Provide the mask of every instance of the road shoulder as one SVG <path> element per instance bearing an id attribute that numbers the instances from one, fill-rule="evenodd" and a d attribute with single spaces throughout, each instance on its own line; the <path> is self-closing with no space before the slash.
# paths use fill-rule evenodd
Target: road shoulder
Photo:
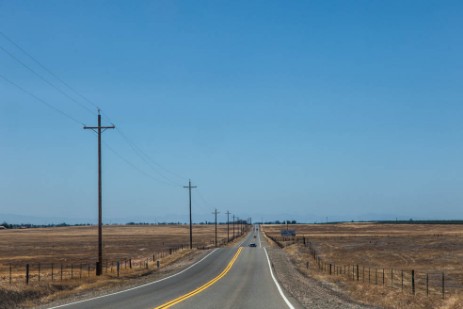
<path id="1" fill-rule="evenodd" d="M 320 308 L 324 309 L 335 308 L 374 308 L 359 304 L 350 299 L 345 295 L 335 290 L 328 284 L 303 275 L 299 272 L 284 251 L 279 247 L 274 245 L 272 241 L 262 237 L 261 243 L 267 250 L 275 276 L 284 290 L 306 308 Z"/>

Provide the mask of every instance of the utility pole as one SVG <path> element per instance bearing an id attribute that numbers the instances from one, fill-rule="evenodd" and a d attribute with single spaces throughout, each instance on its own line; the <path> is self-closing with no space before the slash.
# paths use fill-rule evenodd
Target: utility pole
<path id="1" fill-rule="evenodd" d="M 192 215 L 191 198 L 191 189 L 197 188 L 197 186 L 192 186 L 191 184 L 191 180 L 189 180 L 189 184 L 188 186 L 184 186 L 184 188 L 188 188 L 189 190 L 189 231 L 190 245 L 190 249 L 194 248 L 193 247 L 192 236 Z"/>
<path id="2" fill-rule="evenodd" d="M 215 247 L 217 247 L 217 214 L 221 213 L 217 211 L 217 209 L 215 209 L 215 210 L 212 214 L 216 215 L 215 216 Z"/>
<path id="3" fill-rule="evenodd" d="M 233 215 L 232 218 L 233 218 L 232 222 L 233 230 L 233 239 L 235 239 L 235 215 Z"/>
<path id="4" fill-rule="evenodd" d="M 229 233 L 229 215 L 231 214 L 227 209 L 226 215 L 227 213 L 227 244 L 230 240 Z"/>
<path id="5" fill-rule="evenodd" d="M 240 219 L 241 218 L 237 217 L 237 236 L 240 236 L 241 234 L 241 226 Z"/>
<path id="6" fill-rule="evenodd" d="M 98 126 L 94 127 L 84 126 L 84 129 L 90 129 L 97 133 L 98 137 L 98 260 L 96 270 L 96 275 L 98 276 L 102 275 L 103 257 L 102 230 L 102 171 L 101 148 L 101 135 L 105 130 L 110 129 L 114 129 L 115 127 L 114 125 L 108 126 L 101 126 L 101 116 L 99 108 L 98 111 Z"/>

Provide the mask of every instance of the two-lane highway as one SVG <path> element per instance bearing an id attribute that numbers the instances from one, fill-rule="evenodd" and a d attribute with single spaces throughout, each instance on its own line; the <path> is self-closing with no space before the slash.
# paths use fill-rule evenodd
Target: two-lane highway
<path id="1" fill-rule="evenodd" d="M 74 309 L 89 308 L 178 308 L 264 308 L 268 309 L 275 308 L 301 308 L 294 299 L 288 299 L 278 285 L 272 273 L 267 254 L 260 242 L 260 233 L 253 230 L 240 245 L 233 248 L 221 248 L 214 250 L 201 260 L 183 271 L 166 278 L 134 288 L 100 297 L 60 306 L 53 308 L 70 308 Z M 248 247 L 251 242 L 256 242 L 257 247 Z"/>

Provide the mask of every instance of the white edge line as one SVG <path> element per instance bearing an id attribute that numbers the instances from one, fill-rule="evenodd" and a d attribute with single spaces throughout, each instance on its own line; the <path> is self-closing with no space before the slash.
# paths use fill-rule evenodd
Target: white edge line
<path id="1" fill-rule="evenodd" d="M 202 262 L 203 261 L 219 249 L 215 249 L 197 262 L 191 265 L 187 268 L 179 272 L 159 280 L 151 282 L 141 285 L 124 290 L 112 293 L 83 300 L 60 305 L 53 307 L 48 308 L 50 309 L 59 308 L 77 304 L 86 302 L 98 299 L 115 295 L 123 293 L 134 290 L 151 285 L 156 284 L 163 281 L 179 275 L 183 273 Z"/>
<path id="2" fill-rule="evenodd" d="M 267 259 L 271 275 L 280 294 L 289 308 L 294 309 L 294 307 L 289 301 L 284 294 L 280 286 L 273 273 L 270 261 L 267 252 L 266 248 L 264 248 L 264 249 Z"/>

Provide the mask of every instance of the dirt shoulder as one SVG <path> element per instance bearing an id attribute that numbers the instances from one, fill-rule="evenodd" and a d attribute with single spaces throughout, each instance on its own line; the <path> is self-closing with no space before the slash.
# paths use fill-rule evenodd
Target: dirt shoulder
<path id="1" fill-rule="evenodd" d="M 148 283 L 167 277 L 184 269 L 195 263 L 208 254 L 211 250 L 185 250 L 167 260 L 162 261 L 166 267 L 162 267 L 158 270 L 145 270 L 121 277 L 104 276 L 100 278 L 88 281 L 79 281 L 77 280 L 66 282 L 62 284 L 54 284 L 50 282 L 24 289 L 10 289 L 6 290 L 0 289 L 0 300 L 0 309 L 7 308 L 48 308 L 68 303 L 105 295 L 113 293 Z"/>
<path id="2" fill-rule="evenodd" d="M 262 245 L 266 247 L 274 270 L 277 278 L 282 287 L 295 298 L 306 308 L 319 308 L 323 309 L 338 308 L 378 308 L 357 303 L 344 294 L 332 284 L 319 281 L 303 275 L 298 271 L 285 251 L 277 246 L 270 240 L 262 236 Z"/>

